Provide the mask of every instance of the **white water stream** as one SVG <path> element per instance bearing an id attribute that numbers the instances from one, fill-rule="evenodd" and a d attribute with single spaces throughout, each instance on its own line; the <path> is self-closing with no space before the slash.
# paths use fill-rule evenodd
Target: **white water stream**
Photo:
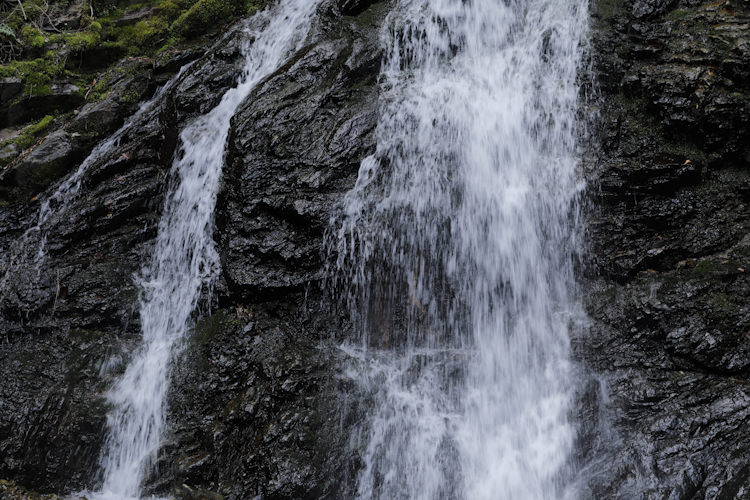
<path id="1" fill-rule="evenodd" d="M 568 420 L 574 383 L 569 357 L 569 327 L 578 313 L 572 260 L 580 249 L 577 199 L 584 187 L 577 168 L 579 86 L 576 81 L 587 31 L 588 0 L 400 0 L 389 18 L 384 35 L 386 56 L 381 78 L 382 89 L 376 154 L 362 162 L 356 187 L 347 194 L 342 217 L 333 222 L 334 280 L 348 301 L 362 341 L 343 347 L 353 356 L 352 374 L 373 397 L 373 411 L 353 446 L 362 449 L 363 468 L 358 478 L 358 499 L 541 500 L 576 496 L 566 484 L 576 426 Z"/>
<path id="2" fill-rule="evenodd" d="M 141 291 L 140 306 L 143 340 L 123 374 L 107 395 L 114 408 L 108 417 L 109 437 L 101 458 L 104 474 L 102 490 L 94 497 L 112 499 L 137 498 L 142 481 L 158 451 L 165 421 L 165 402 L 168 386 L 169 363 L 191 325 L 191 318 L 202 293 L 215 277 L 218 266 L 218 259 L 213 240 L 213 218 L 226 141 L 232 116 L 257 83 L 281 65 L 305 38 L 318 2 L 314 0 L 286 0 L 257 16 L 264 16 L 262 30 L 246 35 L 244 72 L 237 87 L 228 91 L 218 106 L 183 130 L 180 136 L 180 148 L 172 167 L 173 183 L 167 194 L 152 257 L 140 277 Z"/>
<path id="3" fill-rule="evenodd" d="M 179 73 L 157 91 L 151 99 L 141 105 L 139 109 L 116 131 L 108 138 L 97 145 L 73 173 L 62 181 L 52 193 L 41 202 L 35 225 L 28 228 L 6 249 L 2 249 L 0 257 L 0 269 L 2 273 L 0 280 L 0 293 L 7 293 L 9 286 L 17 278 L 16 273 L 30 267 L 36 271 L 36 280 L 40 279 L 47 251 L 47 239 L 49 231 L 54 229 L 54 217 L 64 211 L 76 197 L 82 186 L 89 169 L 112 151 L 118 148 L 121 140 L 147 113 L 151 112 L 162 97 L 180 77 L 187 64 Z M 21 286 L 32 285 L 21 280 Z"/>

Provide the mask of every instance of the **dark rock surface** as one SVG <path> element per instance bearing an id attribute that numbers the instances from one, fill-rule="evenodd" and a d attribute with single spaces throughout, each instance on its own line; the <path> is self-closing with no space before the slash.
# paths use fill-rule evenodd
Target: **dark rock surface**
<path id="1" fill-rule="evenodd" d="M 103 77 L 107 82 L 109 91 L 104 99 L 84 105 L 66 121 L 62 117 L 57 120 L 62 125 L 25 151 L 15 149 L 14 154 L 9 154 L 10 163 L 0 171 L 0 201 L 27 199 L 40 194 L 53 183 L 76 167 L 84 157 L 88 155 L 96 144 L 120 127 L 128 116 L 132 115 L 138 108 L 138 103 L 152 94 L 155 89 L 150 62 L 141 57 L 124 60 Z M 81 105 L 84 97 L 80 95 L 66 104 L 66 109 Z M 41 106 L 42 114 L 56 112 L 55 106 Z"/>
<path id="2" fill-rule="evenodd" d="M 597 126 L 594 136 L 601 145 L 586 162 L 590 183 L 589 235 L 591 264 L 583 284 L 590 325 L 574 342 L 576 355 L 590 378 L 581 394 L 579 454 L 583 499 L 740 500 L 750 496 L 750 309 L 749 127 L 750 115 L 750 5 L 741 1 L 661 0 L 592 0 Z M 354 182 L 361 159 L 374 150 L 379 64 L 378 32 L 392 1 L 333 0 L 323 3 L 307 45 L 255 89 L 233 118 L 216 219 L 216 240 L 223 268 L 212 301 L 201 304 L 202 316 L 176 363 L 169 403 L 169 431 L 147 490 L 187 499 L 349 499 L 359 461 L 348 445 L 351 423 L 362 418 L 363 401 L 341 374 L 336 340 L 347 331 L 346 321 L 327 306 L 321 289 L 323 237 L 334 207 Z M 103 395 L 139 337 L 137 291 L 133 278 L 149 255 L 180 130 L 194 117 L 213 108 L 240 75 L 239 33 L 233 30 L 213 48 L 198 47 L 162 55 L 155 61 L 131 60 L 107 83 L 116 91 L 86 107 L 0 173 L 3 190 L 27 186 L 37 171 L 34 191 L 0 202 L 0 379 L 0 479 L 0 494 L 25 498 L 21 485 L 43 492 L 66 492 L 92 486 L 108 408 Z M 119 126 L 155 88 L 191 60 L 196 62 L 119 136 L 118 146 L 99 153 L 82 175 L 79 192 L 53 202 L 56 212 L 36 230 L 40 206 L 96 143 Z M 18 98 L 14 81 L 0 82 L 5 105 Z M 46 239 L 45 257 L 36 265 L 41 239 Z"/>
<path id="3" fill-rule="evenodd" d="M 341 336 L 345 322 L 325 307 L 317 284 L 322 276 L 324 234 L 334 205 L 355 182 L 360 161 L 374 150 L 374 129 L 377 119 L 377 81 L 380 59 L 377 35 L 390 3 L 378 2 L 357 17 L 341 19 L 324 7 L 321 25 L 308 44 L 249 96 L 232 121 L 223 185 L 217 209 L 217 235 L 223 271 L 217 298 L 222 311 L 203 321 L 175 379 L 170 414 L 173 443 L 164 449 L 161 481 L 183 482 L 207 491 L 217 491 L 229 498 L 350 498 L 349 489 L 358 462 L 348 447 L 348 423 L 357 411 L 358 398 L 337 375 L 339 354 L 330 339 Z M 336 394 L 350 393 L 349 402 L 338 400 Z"/>
<path id="4" fill-rule="evenodd" d="M 5 77 L 0 80 L 0 107 L 7 107 L 11 100 L 17 97 L 21 92 L 23 88 L 22 81 L 19 77 Z"/>
<path id="5" fill-rule="evenodd" d="M 84 100 L 83 94 L 77 86 L 66 82 L 58 82 L 50 85 L 49 93 L 41 94 L 22 95 L 9 104 L 7 112 L 4 116 L 0 116 L 0 126 L 13 125 L 40 118 L 50 112 L 65 112 L 76 108 L 82 104 Z"/>
<path id="6" fill-rule="evenodd" d="M 13 177 L 13 184 L 20 186 L 29 186 L 36 188 L 44 185 L 45 177 L 58 178 L 65 173 L 70 165 L 80 160 L 72 144 L 72 137 L 67 132 L 60 130 L 49 135 L 35 148 L 26 156 L 16 163 L 9 174 Z"/>
<path id="7" fill-rule="evenodd" d="M 377 39 L 389 2 L 359 2 L 359 16 L 342 16 L 336 2 L 324 3 L 308 44 L 255 90 L 234 118 L 217 217 L 217 238 L 224 268 L 213 302 L 214 312 L 201 321 L 176 365 L 169 411 L 170 432 L 159 458 L 159 474 L 150 480 L 147 489 L 160 493 L 173 492 L 182 498 L 254 498 L 331 498 L 345 495 L 357 461 L 345 454 L 347 403 L 335 402 L 331 395 L 339 392 L 336 353 L 330 338 L 345 329 L 342 319 L 324 309 L 317 283 L 321 277 L 323 236 L 333 205 L 354 182 L 361 159 L 372 151 L 380 55 Z M 239 34 L 231 33 L 197 60 L 152 106 L 120 134 L 118 146 L 101 152 L 83 173 L 79 192 L 52 203 L 57 209 L 39 230 L 34 228 L 41 205 L 16 199 L 0 205 L 1 272 L 4 286 L 0 304 L 0 376 L 11 381 L 0 386 L 0 476 L 42 492 L 65 492 L 91 486 L 104 433 L 107 404 L 103 395 L 129 355 L 140 331 L 134 275 L 139 271 L 153 239 L 179 131 L 192 118 L 213 108 L 239 75 Z M 116 123 L 118 100 L 105 101 L 84 109 L 59 135 L 69 139 Z M 60 182 L 49 179 L 39 200 L 48 199 Z M 42 237 L 46 238 L 45 257 L 37 270 L 37 255 Z M 67 172 L 76 170 L 78 162 L 69 162 Z M 154 71 L 164 71 L 165 60 Z"/>
<path id="8" fill-rule="evenodd" d="M 624 499 L 742 499 L 750 497 L 750 387 L 746 381 L 750 372 L 750 282 L 745 271 L 749 265 L 750 193 L 748 123 L 750 119 L 750 81 L 746 75 L 750 53 L 750 5 L 743 1 L 613 1 L 594 1 L 594 53 L 600 94 L 600 147 L 592 169 L 592 205 L 589 232 L 595 271 L 590 277 L 586 301 L 591 320 L 590 333 L 574 340 L 578 354 L 602 384 L 601 408 L 590 409 L 586 418 L 600 419 L 598 435 L 590 439 L 590 498 Z"/>
<path id="9" fill-rule="evenodd" d="M 14 201 L 0 205 L 0 278 L 3 282 L 3 293 L 0 299 L 0 376 L 8 382 L 0 385 L 0 475 L 43 492 L 65 492 L 92 486 L 107 413 L 104 392 L 123 365 L 117 359 L 126 358 L 139 332 L 136 288 L 133 277 L 140 269 L 156 230 L 179 128 L 196 113 L 192 108 L 176 109 L 174 96 L 176 91 L 216 98 L 190 83 L 222 68 L 227 72 L 232 72 L 237 60 L 208 55 L 120 134 L 117 148 L 102 149 L 81 176 L 80 190 L 52 200 L 55 211 L 39 229 L 35 229 L 41 202 Z M 102 116 L 86 112 L 69 126 L 94 126 Z M 59 184 L 48 180 L 49 189 L 38 198 L 43 201 L 52 195 Z M 122 80 L 129 89 L 137 89 L 138 77 Z M 37 265 L 42 236 L 46 239 L 45 256 Z M 234 82 L 227 79 L 224 87 L 214 86 L 221 95 Z M 219 43 L 236 44 L 230 35 Z M 79 132 L 55 132 L 70 137 Z"/>

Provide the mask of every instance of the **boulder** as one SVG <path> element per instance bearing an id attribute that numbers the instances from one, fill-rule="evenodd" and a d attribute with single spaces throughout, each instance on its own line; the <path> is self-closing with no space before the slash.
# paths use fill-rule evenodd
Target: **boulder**
<path id="1" fill-rule="evenodd" d="M 73 146 L 72 138 L 67 132 L 60 130 L 49 135 L 29 153 L 14 164 L 11 169 L 3 174 L 3 179 L 12 180 L 13 185 L 23 187 L 24 191 L 32 192 L 46 186 L 51 182 L 70 171 L 71 167 L 81 158 Z"/>

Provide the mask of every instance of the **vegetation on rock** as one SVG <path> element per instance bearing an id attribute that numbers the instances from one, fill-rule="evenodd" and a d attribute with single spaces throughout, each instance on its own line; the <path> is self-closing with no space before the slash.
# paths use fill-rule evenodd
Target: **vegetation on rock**
<path id="1" fill-rule="evenodd" d="M 210 42 L 211 36 L 233 21 L 255 11 L 262 1 L 236 0 L 147 0 L 136 3 L 126 0 L 24 0 L 17 2 L 6 2 L 6 10 L 0 13 L 0 128 L 8 127 L 0 141 L 0 177 L 7 189 L 0 190 L 0 199 L 7 202 L 8 192 L 23 192 L 21 199 L 30 199 L 28 187 L 13 188 L 13 174 L 8 172 L 45 134 L 54 131 L 50 126 L 54 120 L 55 128 L 70 127 L 73 120 L 81 121 L 75 109 L 86 103 L 93 105 L 107 99 L 117 101 L 103 112 L 110 114 L 108 125 L 91 130 L 86 124 L 72 124 L 72 132 L 84 132 L 91 136 L 76 141 L 76 148 L 90 149 L 102 134 L 111 133 L 126 115 L 133 112 L 136 104 L 151 93 L 155 86 L 151 76 L 154 71 L 173 72 L 179 67 L 164 69 L 165 62 L 173 52 Z M 196 55 L 201 52 L 190 48 Z"/>

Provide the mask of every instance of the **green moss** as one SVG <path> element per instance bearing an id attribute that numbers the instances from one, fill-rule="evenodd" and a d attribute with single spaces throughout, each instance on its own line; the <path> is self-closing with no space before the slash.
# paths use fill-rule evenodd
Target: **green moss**
<path id="1" fill-rule="evenodd" d="M 48 77 L 52 77 L 60 71 L 59 67 L 50 63 L 47 59 L 38 58 L 30 61 L 13 61 L 5 65 L 0 66 L 0 77 L 18 76 L 24 78 L 34 74 L 40 74 Z"/>
<path id="2" fill-rule="evenodd" d="M 15 38 L 17 33 L 21 30 L 24 25 L 26 21 L 23 17 L 19 9 L 15 9 L 4 19 L 4 23 L 7 28 L 13 32 L 13 38 Z"/>
<path id="3" fill-rule="evenodd" d="M 169 25 L 167 21 L 159 17 L 155 17 L 147 21 L 141 21 L 136 24 L 133 31 L 134 39 L 134 43 L 140 46 L 152 47 L 163 42 L 169 35 Z"/>
<path id="4" fill-rule="evenodd" d="M 33 49 L 40 49 L 44 47 L 46 40 L 42 32 L 35 28 L 30 26 L 24 26 L 21 31 L 21 35 L 26 46 Z"/>
<path id="5" fill-rule="evenodd" d="M 723 293 L 718 293 L 710 296 L 708 300 L 709 305 L 713 308 L 715 312 L 722 312 L 726 313 L 735 311 L 739 308 L 731 302 L 728 295 Z"/>
<path id="6" fill-rule="evenodd" d="M 244 14 L 255 9 L 255 5 L 244 0 L 198 0 L 193 6 L 179 17 L 172 25 L 172 31 L 178 35 L 183 36 L 188 36 L 205 32 L 212 27 L 227 22 L 235 15 L 240 14 Z"/>
<path id="7" fill-rule="evenodd" d="M 176 20 L 184 12 L 192 6 L 192 2 L 188 2 L 176 0 L 164 0 L 155 6 L 154 10 L 156 14 L 168 20 Z"/>
<path id="8" fill-rule="evenodd" d="M 12 139 L 4 141 L 0 144 L 0 150 L 11 144 L 15 144 L 18 148 L 20 152 L 30 147 L 48 130 L 54 119 L 52 116 L 48 115 L 43 118 L 38 122 L 28 126 L 21 131 L 20 135 Z M 15 158 L 5 158 L 0 161 L 0 167 L 3 167 L 11 162 Z"/>
<path id="9" fill-rule="evenodd" d="M 47 115 L 38 122 L 24 128 L 20 135 L 14 142 L 18 145 L 21 150 L 26 149 L 32 145 L 49 127 L 53 120 L 53 116 Z"/>
<path id="10" fill-rule="evenodd" d="M 38 58 L 30 61 L 13 61 L 8 64 L 0 66 L 0 77 L 9 77 L 16 76 L 21 78 L 23 87 L 23 96 L 43 95 L 47 95 L 51 93 L 49 85 L 54 78 L 62 73 L 63 69 L 62 65 L 55 60 L 51 60 L 47 58 Z"/>
<path id="11" fill-rule="evenodd" d="M 165 44 L 160 47 L 156 52 L 156 55 L 160 54 L 173 48 L 180 40 L 177 36 L 172 36 L 167 40 Z"/>
<path id="12" fill-rule="evenodd" d="M 109 91 L 109 83 L 111 79 L 110 77 L 106 76 L 96 81 L 96 82 L 93 86 L 88 92 L 87 100 L 91 102 L 96 102 L 100 101 L 105 98 Z"/>
<path id="13" fill-rule="evenodd" d="M 19 151 L 25 150 L 32 146 L 47 131 L 54 120 L 53 116 L 47 115 L 36 123 L 28 126 L 22 130 L 18 137 L 4 141 L 0 145 L 0 149 L 4 148 L 10 144 L 14 144 L 18 147 Z M 0 167 L 3 167 L 11 162 L 15 158 L 5 158 L 0 161 Z"/>
<path id="14" fill-rule="evenodd" d="M 142 0 L 137 3 L 121 0 L 105 4 L 98 2 L 78 6 L 82 21 L 77 31 L 43 32 L 35 24 L 49 8 L 49 0 L 21 0 L 26 17 L 17 6 L 5 13 L 0 20 L 0 36 L 20 41 L 23 47 L 23 58 L 0 65 L 0 77 L 17 77 L 21 79 L 22 91 L 11 105 L 26 105 L 23 101 L 32 96 L 51 95 L 53 82 L 62 81 L 74 83 L 89 102 L 103 100 L 110 92 L 115 73 L 111 71 L 112 63 L 126 55 L 151 57 L 193 37 L 221 27 L 226 22 L 255 10 L 258 3 L 266 3 L 266 0 Z M 30 147 L 44 133 L 54 119 L 46 115 L 42 120 L 25 128 L 16 139 L 1 144 L 7 145 L 11 142 L 23 149 Z M 145 8 L 151 9 L 152 15 L 134 24 L 117 22 L 124 14 Z M 137 102 L 141 96 L 135 91 L 120 96 L 125 103 Z M 143 71 L 142 66 L 124 65 L 131 69 L 122 71 Z M 0 187 L 0 197 L 11 191 Z M 41 177 L 52 173 L 39 171 Z M 4 159 L 1 163 L 7 164 L 13 159 Z"/>
<path id="15" fill-rule="evenodd" d="M 121 101 L 125 103 L 132 104 L 137 103 L 140 99 L 141 95 L 137 91 L 133 90 L 129 90 L 124 93 L 121 97 Z"/>
<path id="16" fill-rule="evenodd" d="M 100 36 L 98 33 L 91 31 L 86 31 L 77 33 L 66 36 L 66 45 L 74 52 L 79 53 L 96 47 L 100 41 Z"/>

